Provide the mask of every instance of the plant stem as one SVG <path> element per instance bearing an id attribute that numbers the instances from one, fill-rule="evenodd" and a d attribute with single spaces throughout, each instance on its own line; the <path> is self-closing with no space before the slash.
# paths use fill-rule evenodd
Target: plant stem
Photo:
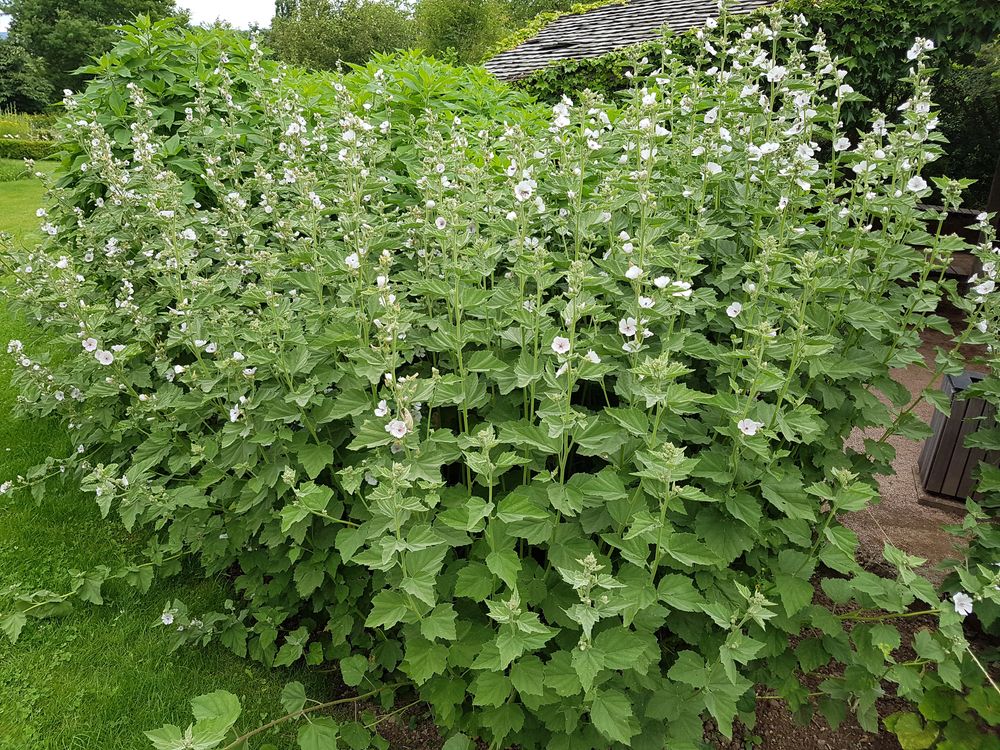
<path id="1" fill-rule="evenodd" d="M 398 685 L 387 685 L 357 696 L 343 698 L 319 704 L 290 713 L 280 717 L 238 737 L 232 742 L 225 746 L 220 750 L 234 750 L 249 739 L 262 733 L 282 723 L 305 715 L 317 711 L 352 702 L 356 702 L 375 695 L 387 689 Z"/>

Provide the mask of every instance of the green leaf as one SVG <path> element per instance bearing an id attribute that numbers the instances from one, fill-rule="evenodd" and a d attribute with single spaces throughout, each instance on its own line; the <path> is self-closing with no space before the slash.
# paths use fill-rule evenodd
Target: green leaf
<path id="1" fill-rule="evenodd" d="M 925 692 L 918 703 L 918 709 L 926 720 L 937 722 L 945 722 L 955 714 L 956 702 L 956 692 L 946 687 L 938 687 Z"/>
<path id="2" fill-rule="evenodd" d="M 510 669 L 510 681 L 519 694 L 541 696 L 544 692 L 543 688 L 544 674 L 543 664 L 538 657 L 529 655 L 517 661 Z"/>
<path id="3" fill-rule="evenodd" d="M 26 615 L 22 612 L 18 611 L 14 611 L 0 617 L 0 630 L 10 639 L 12 643 L 16 643 L 23 628 L 26 623 L 27 619 Z"/>
<path id="4" fill-rule="evenodd" d="M 578 694 L 581 689 L 581 681 L 571 662 L 571 656 L 564 651 L 557 651 L 544 667 L 544 684 L 561 697 L 568 697 Z"/>
<path id="5" fill-rule="evenodd" d="M 297 681 L 287 683 L 283 688 L 280 697 L 281 704 L 286 713 L 295 713 L 301 710 L 305 705 L 307 699 L 305 689 L 302 683 Z"/>
<path id="6" fill-rule="evenodd" d="M 512 690 L 512 685 L 507 676 L 500 672 L 484 671 L 477 676 L 470 686 L 470 692 L 473 694 L 473 706 L 490 706 L 499 707 L 505 703 Z"/>
<path id="7" fill-rule="evenodd" d="M 144 734 L 150 741 L 156 750 L 184 750 L 189 747 L 180 728 L 174 725 L 167 724 L 156 730 L 145 731 Z"/>
<path id="8" fill-rule="evenodd" d="M 297 737 L 300 750 L 337 750 L 338 724 L 332 719 L 325 717 L 321 717 L 310 720 L 299 728 Z"/>
<path id="9" fill-rule="evenodd" d="M 446 646 L 418 637 L 410 637 L 406 642 L 406 649 L 405 658 L 402 664 L 402 670 L 419 685 L 424 683 L 434 675 L 442 673 L 446 667 L 448 650 Z"/>
<path id="10" fill-rule="evenodd" d="M 707 677 L 704 659 L 696 653 L 690 650 L 686 650 L 679 653 L 677 659 L 668 671 L 668 677 L 672 680 L 684 683 L 696 688 L 704 688 L 707 682 Z"/>
<path id="11" fill-rule="evenodd" d="M 305 469 L 307 474 L 310 479 L 316 479 L 323 470 L 333 462 L 333 447 L 325 443 L 320 444 L 309 444 L 299 449 L 297 456 Z"/>
<path id="12" fill-rule="evenodd" d="M 455 588 L 455 596 L 470 598 L 478 602 L 485 601 L 493 591 L 493 576 L 486 566 L 477 562 L 470 562 L 460 569 L 458 573 Z"/>
<path id="13" fill-rule="evenodd" d="M 317 485 L 312 481 L 304 483 L 295 489 L 295 493 L 299 503 L 310 512 L 321 514 L 326 513 L 329 502 L 333 496 L 333 491 L 328 487 Z"/>
<path id="14" fill-rule="evenodd" d="M 355 687 L 361 684 L 368 667 L 368 660 L 364 655 L 356 654 L 340 660 L 340 667 L 343 681 L 348 686 Z"/>
<path id="15" fill-rule="evenodd" d="M 517 575 L 521 568 L 521 562 L 516 553 L 512 550 L 498 550 L 488 554 L 486 558 L 486 564 L 489 571 L 498 577 L 512 589 L 515 589 L 517 585 Z"/>
<path id="16" fill-rule="evenodd" d="M 625 694 L 615 689 L 605 691 L 597 691 L 590 709 L 590 714 L 594 727 L 610 740 L 620 742 L 626 745 L 630 744 L 631 737 L 639 732 L 638 722 L 634 718 L 632 706 Z"/>
<path id="17" fill-rule="evenodd" d="M 242 709 L 239 699 L 228 691 L 220 690 L 191 699 L 192 712 L 196 720 L 212 720 L 217 719 L 230 725 L 234 724 L 238 719 Z"/>
<path id="18" fill-rule="evenodd" d="M 430 613 L 422 617 L 420 621 L 420 627 L 422 635 L 429 640 L 437 638 L 444 640 L 456 640 L 456 632 L 455 621 L 457 614 L 451 604 L 440 604 Z"/>
<path id="19" fill-rule="evenodd" d="M 902 750 L 926 750 L 933 745 L 938 735 L 938 728 L 932 723 L 924 724 L 918 715 L 911 712 L 898 712 L 886 717 L 885 722 L 887 728 L 896 735 Z"/>
<path id="20" fill-rule="evenodd" d="M 805 608 L 812 600 L 814 590 L 810 581 L 793 575 L 782 573 L 776 573 L 775 578 L 776 593 L 782 604 L 786 614 L 790 617 Z"/>
<path id="21" fill-rule="evenodd" d="M 597 676 L 604 668 L 604 654 L 594 647 L 590 646 L 583 651 L 578 647 L 572 651 L 572 665 L 585 692 L 589 692 Z"/>
<path id="22" fill-rule="evenodd" d="M 675 560 L 684 565 L 715 565 L 718 561 L 718 556 L 693 534 L 685 533 L 672 533 L 668 538 L 663 551 Z"/>
<path id="23" fill-rule="evenodd" d="M 404 619 L 410 613 L 408 601 L 401 591 L 385 590 L 375 595 L 372 601 L 373 607 L 365 622 L 365 627 L 391 627 Z"/>
<path id="24" fill-rule="evenodd" d="M 680 611 L 689 612 L 700 611 L 704 600 L 700 593 L 695 589 L 693 581 L 690 577 L 677 574 L 669 574 L 662 577 L 657 587 L 657 595 L 659 599 L 669 606 Z"/>
<path id="25" fill-rule="evenodd" d="M 462 733 L 459 733 L 452 736 L 445 741 L 440 750 L 471 750 L 475 747 L 471 739 L 466 735 Z"/>

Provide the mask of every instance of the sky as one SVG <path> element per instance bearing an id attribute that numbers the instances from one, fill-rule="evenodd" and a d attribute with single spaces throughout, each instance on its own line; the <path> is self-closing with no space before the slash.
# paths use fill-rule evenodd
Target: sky
<path id="1" fill-rule="evenodd" d="M 274 11 L 274 0 L 177 0 L 177 5 L 190 11 L 193 23 L 209 23 L 219 19 L 227 21 L 236 28 L 248 28 L 251 23 L 264 27 L 269 27 Z M 0 33 L 8 28 L 9 17 L 0 14 Z"/>

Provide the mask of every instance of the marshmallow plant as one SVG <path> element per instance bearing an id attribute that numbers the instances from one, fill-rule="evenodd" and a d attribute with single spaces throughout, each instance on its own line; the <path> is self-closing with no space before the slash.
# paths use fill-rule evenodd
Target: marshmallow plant
<path id="1" fill-rule="evenodd" d="M 910 97 L 892 117 L 875 112 L 868 130 L 847 133 L 840 126 L 840 108 L 857 97 L 819 32 L 776 13 L 731 33 L 725 20 L 697 32 L 706 52 L 698 68 L 685 66 L 664 49 L 660 67 L 617 105 L 589 96 L 545 110 L 475 70 L 459 70 L 413 55 L 382 59 L 344 75 L 307 75 L 275 66 L 253 42 L 227 33 L 139 23 L 98 66 L 86 92 L 66 97 L 64 158 L 43 217 L 50 230 L 39 248 L 9 249 L 13 304 L 44 327 L 49 345 L 11 345 L 24 414 L 63 418 L 78 451 L 4 487 L 13 491 L 59 471 L 76 472 L 105 514 L 149 538 L 149 559 L 120 572 L 101 569 L 67 595 L 21 592 L 0 623 L 15 637 L 28 616 L 58 613 L 72 595 L 93 594 L 110 575 L 145 585 L 182 564 L 233 579 L 235 604 L 222 612 L 191 612 L 182 601 L 168 602 L 160 624 L 176 644 L 214 641 L 271 665 L 337 663 L 347 685 L 373 686 L 387 706 L 403 690 L 425 701 L 443 734 L 526 748 L 699 747 L 707 719 L 728 737 L 737 722 L 753 725 L 756 700 L 780 698 L 801 714 L 817 708 L 834 724 L 851 711 L 866 730 L 879 729 L 875 701 L 888 690 L 918 702 L 929 673 L 956 690 L 975 679 L 963 630 L 967 599 L 941 595 L 914 570 L 922 562 L 887 543 L 887 567 L 873 573 L 856 562 L 858 539 L 840 519 L 877 501 L 875 474 L 890 470 L 890 436 L 925 437 L 911 394 L 891 378 L 892 368 L 921 364 L 920 332 L 952 329 L 934 309 L 955 287 L 941 278 L 961 240 L 939 234 L 941 216 L 917 205 L 931 194 L 919 171 L 941 153 L 928 83 L 930 42 L 914 44 Z M 913 658 L 902 656 L 896 622 L 926 615 Z M 158 734 L 159 748 L 224 746 L 197 733 Z M 859 453 L 843 443 L 856 428 L 873 430 Z M 957 348 L 939 355 L 940 370 L 960 368 Z M 810 33 L 812 49 L 774 57 Z M 941 183 L 947 204 L 957 205 L 960 185 Z"/>

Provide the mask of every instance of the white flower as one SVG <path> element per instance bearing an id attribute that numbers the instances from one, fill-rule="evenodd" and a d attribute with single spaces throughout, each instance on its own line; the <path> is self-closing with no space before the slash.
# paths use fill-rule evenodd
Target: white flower
<path id="1" fill-rule="evenodd" d="M 245 357 L 242 353 L 238 351 L 234 351 L 231 356 L 234 361 L 244 361 Z"/>
<path id="2" fill-rule="evenodd" d="M 847 151 L 851 146 L 851 139 L 842 136 L 833 142 L 833 151 Z"/>
<path id="3" fill-rule="evenodd" d="M 184 239 L 190 241 L 197 241 L 197 236 L 195 230 L 191 228 L 187 228 L 182 231 L 180 236 Z"/>
<path id="4" fill-rule="evenodd" d="M 768 81 L 773 83 L 781 81 L 787 74 L 787 69 L 785 66 L 775 65 L 768 70 L 766 77 Z"/>
<path id="5" fill-rule="evenodd" d="M 217 344 L 214 342 L 209 342 L 205 348 L 205 352 L 211 354 L 215 353 L 217 350 Z"/>
<path id="6" fill-rule="evenodd" d="M 174 617 L 173 613 L 164 611 L 161 615 L 161 622 L 165 625 L 170 626 L 174 621 Z"/>
<path id="7" fill-rule="evenodd" d="M 919 175 L 914 175 L 907 183 L 907 189 L 913 192 L 919 192 L 927 188 L 928 186 L 927 182 Z"/>
<path id="8" fill-rule="evenodd" d="M 557 336 L 552 340 L 551 347 L 556 354 L 561 355 L 568 353 L 570 350 L 571 345 L 568 338 Z"/>
<path id="9" fill-rule="evenodd" d="M 715 175 L 721 173 L 722 167 L 718 164 L 714 162 L 708 162 L 705 166 L 706 170 L 711 174 Z"/>
<path id="10" fill-rule="evenodd" d="M 737 317 L 741 313 L 743 308 L 741 303 L 737 301 L 732 303 L 726 308 L 726 312 L 729 318 L 733 318 Z"/>
<path id="11" fill-rule="evenodd" d="M 637 320 L 632 317 L 620 319 L 618 327 L 621 334 L 625 336 L 634 336 L 637 329 Z"/>
<path id="12" fill-rule="evenodd" d="M 719 107 L 713 107 L 709 112 L 705 114 L 704 119 L 705 124 L 714 124 L 717 120 L 719 111 Z"/>
<path id="13" fill-rule="evenodd" d="M 669 285 L 671 280 L 668 276 L 659 276 L 652 281 L 657 288 L 662 289 Z"/>
<path id="14" fill-rule="evenodd" d="M 385 426 L 385 430 L 397 439 L 401 439 L 407 434 L 408 430 L 406 423 L 400 419 L 396 419 L 391 421 Z"/>
<path id="15" fill-rule="evenodd" d="M 568 371 L 568 362 L 562 364 L 557 370 L 555 374 L 556 377 L 560 377 Z"/>
<path id="16" fill-rule="evenodd" d="M 976 326 L 979 331 L 983 333 L 986 333 L 988 329 L 988 322 L 984 320 L 977 323 Z"/>
<path id="17" fill-rule="evenodd" d="M 241 412 L 239 405 L 235 405 L 230 408 L 229 412 L 229 416 L 230 422 L 235 422 L 240 418 Z"/>
<path id="18" fill-rule="evenodd" d="M 383 399 L 379 401 L 378 405 L 374 412 L 376 417 L 385 417 L 389 412 L 387 401 Z"/>
<path id="19" fill-rule="evenodd" d="M 108 366 L 114 362 L 114 356 L 111 351 L 101 350 L 97 350 L 95 353 L 95 359 L 103 366 Z"/>
<path id="20" fill-rule="evenodd" d="M 360 259 L 358 253 L 354 252 L 356 253 L 352 253 L 345 258 L 345 262 L 347 266 L 351 269 L 356 270 L 360 267 Z"/>
<path id="21" fill-rule="evenodd" d="M 975 292 L 980 295 L 984 295 L 989 294 L 994 291 L 996 286 L 995 282 L 991 280 L 988 280 L 974 287 Z"/>
<path id="22" fill-rule="evenodd" d="M 83 349 L 88 352 L 92 352 L 96 350 L 98 346 L 98 341 L 94 338 L 91 337 L 86 339 L 82 343 Z"/>
<path id="23" fill-rule="evenodd" d="M 655 92 L 647 92 L 645 89 L 642 98 L 642 104 L 645 106 L 650 106 L 654 105 L 656 101 L 656 97 Z"/>
<path id="24" fill-rule="evenodd" d="M 590 349 L 585 355 L 585 359 L 594 364 L 600 364 L 601 358 L 594 350 Z"/>
<path id="25" fill-rule="evenodd" d="M 529 180 L 522 180 L 514 186 L 514 195 L 517 201 L 522 202 L 529 200 L 533 193 L 533 182 Z"/>
<path id="26" fill-rule="evenodd" d="M 973 600 L 969 595 L 963 592 L 958 592 L 952 596 L 955 612 L 964 617 L 967 616 L 973 612 Z"/>
<path id="27" fill-rule="evenodd" d="M 652 297 L 644 296 L 639 296 L 638 300 L 638 304 L 640 308 L 648 309 L 653 307 L 655 303 Z"/>
<path id="28" fill-rule="evenodd" d="M 625 273 L 626 278 L 630 280 L 634 280 L 640 277 L 643 273 L 642 267 L 631 265 Z"/>
<path id="29" fill-rule="evenodd" d="M 738 422 L 737 427 L 742 433 L 748 436 L 754 436 L 760 428 L 764 427 L 764 424 L 747 418 Z"/>
<path id="30" fill-rule="evenodd" d="M 442 216 L 438 216 L 434 221 L 434 225 L 439 229 L 443 229 L 448 225 L 448 221 Z"/>

